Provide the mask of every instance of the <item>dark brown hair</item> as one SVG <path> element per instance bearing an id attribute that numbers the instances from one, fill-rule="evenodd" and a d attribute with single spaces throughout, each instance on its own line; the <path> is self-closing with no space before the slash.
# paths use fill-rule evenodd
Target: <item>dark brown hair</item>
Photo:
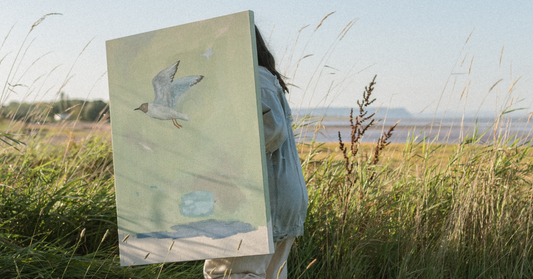
<path id="1" fill-rule="evenodd" d="M 256 41 L 258 58 L 258 62 L 259 66 L 262 66 L 269 70 L 272 74 L 276 76 L 284 92 L 288 93 L 288 89 L 280 73 L 276 70 L 274 57 L 273 56 L 268 49 L 256 25 L 255 27 Z"/>

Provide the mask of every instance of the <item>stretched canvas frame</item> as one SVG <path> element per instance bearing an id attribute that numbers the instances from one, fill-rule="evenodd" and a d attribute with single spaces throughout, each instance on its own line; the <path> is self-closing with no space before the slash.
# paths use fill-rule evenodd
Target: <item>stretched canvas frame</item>
<path id="1" fill-rule="evenodd" d="M 121 265 L 132 265 L 266 254 L 273 253 L 272 232 L 270 218 L 260 95 L 257 64 L 253 12 L 248 11 L 108 41 L 106 41 L 116 190 L 119 242 Z"/>

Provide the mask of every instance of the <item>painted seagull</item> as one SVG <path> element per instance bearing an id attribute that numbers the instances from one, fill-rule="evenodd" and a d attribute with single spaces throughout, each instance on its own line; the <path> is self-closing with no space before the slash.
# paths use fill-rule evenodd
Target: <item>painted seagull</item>
<path id="1" fill-rule="evenodd" d="M 176 63 L 161 71 L 153 78 L 152 83 L 154 88 L 155 98 L 153 103 L 144 103 L 139 107 L 133 110 L 140 110 L 145 113 L 150 117 L 162 120 L 172 120 L 175 127 L 179 128 L 183 127 L 176 121 L 179 119 L 189 121 L 189 116 L 175 110 L 175 105 L 180 96 L 188 90 L 192 86 L 196 84 L 202 80 L 204 76 L 200 75 L 189 76 L 173 80 L 180 62 L 178 60 Z"/>

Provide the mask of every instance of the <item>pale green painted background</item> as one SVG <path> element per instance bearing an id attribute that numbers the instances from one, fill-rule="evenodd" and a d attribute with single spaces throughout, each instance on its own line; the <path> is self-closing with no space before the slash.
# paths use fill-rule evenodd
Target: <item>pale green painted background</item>
<path id="1" fill-rule="evenodd" d="M 255 227 L 267 225 L 268 199 L 265 195 L 266 183 L 266 173 L 263 169 L 264 153 L 262 146 L 262 126 L 257 93 L 258 87 L 254 57 L 253 14 L 249 11 L 231 15 L 113 40 L 107 42 L 108 68 L 119 231 L 133 236 L 137 233 L 160 231 L 171 231 L 170 226 L 208 219 L 229 220 L 250 223 Z M 175 78 L 191 75 L 203 75 L 204 79 L 181 96 L 176 106 L 177 110 L 189 115 L 190 121 L 177 120 L 184 127 L 178 130 L 171 122 L 154 119 L 135 109 L 145 102 L 152 103 L 155 97 L 151 81 L 158 72 L 177 61 L 181 60 Z M 215 211 L 212 216 L 201 218 L 184 217 L 180 213 L 181 196 L 194 191 L 211 191 L 215 197 Z M 202 55 L 210 47 L 214 53 L 208 59 Z"/>

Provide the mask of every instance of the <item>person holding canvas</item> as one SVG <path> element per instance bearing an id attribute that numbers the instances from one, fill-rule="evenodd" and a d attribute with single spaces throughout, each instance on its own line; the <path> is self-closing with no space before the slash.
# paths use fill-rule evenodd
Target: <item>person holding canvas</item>
<path id="1" fill-rule="evenodd" d="M 255 27 L 256 43 L 257 47 L 263 118 L 266 155 L 267 161 L 271 216 L 275 249 L 274 254 L 266 255 L 206 260 L 204 266 L 204 278 L 222 278 L 230 274 L 232 279 L 245 278 L 287 278 L 287 259 L 295 238 L 303 234 L 303 226 L 307 211 L 308 196 L 292 129 L 292 120 L 291 111 L 284 94 L 288 89 L 281 76 L 275 67 L 275 60 L 266 45 L 257 27 Z"/>

